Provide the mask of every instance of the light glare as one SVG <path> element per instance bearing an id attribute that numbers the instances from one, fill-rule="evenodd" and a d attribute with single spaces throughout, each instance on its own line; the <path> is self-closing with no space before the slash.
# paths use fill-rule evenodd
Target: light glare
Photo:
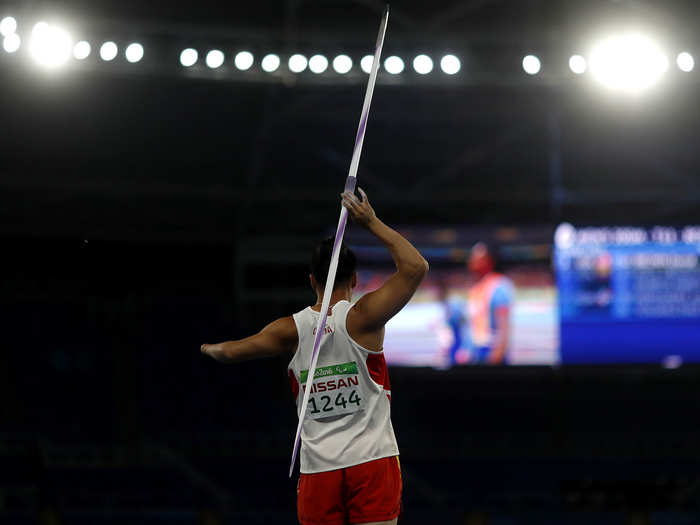
<path id="1" fill-rule="evenodd" d="M 242 71 L 245 71 L 251 68 L 254 62 L 254 57 L 251 52 L 245 51 L 241 51 L 235 56 L 234 63 L 237 68 Z"/>
<path id="2" fill-rule="evenodd" d="M 361 68 L 365 73 L 369 74 L 371 71 L 373 64 L 374 59 L 373 55 L 365 55 L 361 60 L 360 64 Z"/>
<path id="3" fill-rule="evenodd" d="M 16 33 L 17 27 L 17 22 L 15 18 L 11 16 L 7 16 L 0 21 L 0 33 L 3 37 L 7 37 L 11 35 Z"/>
<path id="4" fill-rule="evenodd" d="M 267 54 L 263 59 L 261 63 L 262 70 L 268 73 L 272 73 L 278 69 L 281 63 L 280 57 L 275 54 Z"/>
<path id="5" fill-rule="evenodd" d="M 8 53 L 14 53 L 19 49 L 21 44 L 21 40 L 18 34 L 14 33 L 7 36 L 3 39 L 3 46 L 4 50 Z"/>
<path id="6" fill-rule="evenodd" d="M 100 57 L 105 61 L 112 61 L 117 56 L 118 52 L 118 48 L 115 42 L 108 41 L 108 42 L 103 43 L 100 49 Z"/>
<path id="7" fill-rule="evenodd" d="M 422 54 L 415 57 L 413 61 L 413 67 L 416 72 L 422 75 L 430 73 L 433 69 L 433 62 L 431 58 L 426 55 Z"/>
<path id="8" fill-rule="evenodd" d="M 647 37 L 637 34 L 629 34 L 606 39 L 596 46 L 591 53 L 590 62 L 591 71 L 596 79 L 602 84 L 612 89 L 629 92 L 639 92 L 655 84 L 668 69 L 668 59 L 658 47 Z"/>
<path id="9" fill-rule="evenodd" d="M 579 55 L 572 55 L 569 60 L 569 64 L 570 70 L 574 73 L 578 75 L 585 73 L 587 68 L 587 64 L 586 60 L 583 56 Z"/>
<path id="10" fill-rule="evenodd" d="M 73 49 L 73 56 L 79 60 L 83 60 L 90 56 L 91 50 L 91 45 L 86 41 L 81 41 L 76 43 Z"/>
<path id="11" fill-rule="evenodd" d="M 309 61 L 309 68 L 313 73 L 318 74 L 325 72 L 328 67 L 328 61 L 326 57 L 322 55 L 318 54 L 311 57 Z"/>
<path id="12" fill-rule="evenodd" d="M 454 55 L 448 54 L 443 57 L 440 62 L 441 68 L 444 73 L 449 75 L 453 75 L 459 72 L 461 68 L 461 63 L 459 59 Z"/>
<path id="13" fill-rule="evenodd" d="M 687 52 L 681 52 L 677 57 L 676 61 L 678 66 L 681 71 L 686 72 L 690 72 L 694 69 L 695 63 L 693 56 Z"/>
<path id="14" fill-rule="evenodd" d="M 353 65 L 352 60 L 349 56 L 345 55 L 339 55 L 334 58 L 333 63 L 333 68 L 337 73 L 342 74 L 347 74 L 351 70 Z"/>
<path id="15" fill-rule="evenodd" d="M 144 54 L 144 49 L 142 45 L 138 43 L 132 43 L 126 48 L 125 54 L 127 61 L 131 63 L 137 63 L 143 58 Z"/>
<path id="16" fill-rule="evenodd" d="M 308 63 L 307 59 L 304 55 L 298 54 L 293 54 L 289 59 L 288 66 L 290 70 L 294 73 L 299 73 L 303 72 L 306 68 Z"/>
<path id="17" fill-rule="evenodd" d="M 523 58 L 522 62 L 522 66 L 525 72 L 530 75 L 535 75 L 539 73 L 541 68 L 541 64 L 540 60 L 537 56 L 533 55 L 528 55 Z"/>
<path id="18" fill-rule="evenodd" d="M 71 37 L 66 31 L 59 27 L 51 25 L 45 22 L 39 22 L 33 28 L 31 37 L 29 50 L 31 55 L 37 63 L 48 68 L 56 68 L 66 63 L 71 55 L 73 46 Z"/>
<path id="19" fill-rule="evenodd" d="M 210 50 L 207 54 L 206 59 L 206 63 L 209 68 L 214 69 L 219 68 L 224 62 L 225 58 L 223 52 L 215 49 L 216 50 Z"/>
<path id="20" fill-rule="evenodd" d="M 181 52 L 180 57 L 180 62 L 183 67 L 190 67 L 197 63 L 198 57 L 198 51 L 192 48 L 187 48 Z"/>
<path id="21" fill-rule="evenodd" d="M 386 59 L 384 64 L 386 71 L 393 75 L 400 74 L 404 69 L 404 63 L 402 59 L 397 56 L 391 56 Z"/>

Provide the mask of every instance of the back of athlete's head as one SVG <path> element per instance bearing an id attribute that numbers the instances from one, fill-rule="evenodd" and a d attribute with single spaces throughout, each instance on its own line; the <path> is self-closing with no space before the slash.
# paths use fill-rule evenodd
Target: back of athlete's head
<path id="1" fill-rule="evenodd" d="M 334 242 L 334 238 L 330 237 L 322 241 L 314 248 L 311 261 L 311 273 L 320 286 L 325 286 L 330 264 Z M 349 282 L 356 270 L 357 261 L 354 252 L 343 243 L 342 244 L 340 250 L 334 289 Z"/>

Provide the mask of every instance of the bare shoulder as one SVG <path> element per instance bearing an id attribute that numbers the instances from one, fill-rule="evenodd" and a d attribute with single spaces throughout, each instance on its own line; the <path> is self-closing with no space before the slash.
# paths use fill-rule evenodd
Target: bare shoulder
<path id="1" fill-rule="evenodd" d="M 365 306 L 361 299 L 351 307 L 346 318 L 346 329 L 351 339 L 366 349 L 373 351 L 380 351 L 383 349 L 384 329 L 383 325 L 369 328 L 366 319 Z"/>
<path id="2" fill-rule="evenodd" d="M 284 338 L 297 338 L 297 333 L 296 324 L 292 316 L 286 316 L 278 319 L 267 325 L 263 330 L 265 332 L 270 332 Z"/>
<path id="3" fill-rule="evenodd" d="M 278 348 L 280 352 L 295 352 L 298 345 L 298 335 L 295 322 L 292 316 L 288 316 L 276 320 L 266 326 L 259 334 L 266 340 L 269 340 L 274 347 Z"/>

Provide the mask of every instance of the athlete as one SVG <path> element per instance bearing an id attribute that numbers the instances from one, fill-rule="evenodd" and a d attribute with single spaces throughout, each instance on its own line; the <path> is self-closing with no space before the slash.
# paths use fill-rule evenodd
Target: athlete
<path id="1" fill-rule="evenodd" d="M 400 513 L 402 484 L 397 445 L 390 417 L 391 393 L 388 372 L 383 352 L 384 326 L 411 298 L 428 271 L 428 263 L 407 240 L 377 217 L 364 191 L 360 189 L 361 200 L 349 191 L 341 195 L 342 203 L 355 223 L 369 230 L 388 248 L 396 266 L 396 272 L 376 290 L 366 294 L 355 303 L 351 302 L 352 291 L 357 282 L 355 255 L 344 244 L 341 249 L 338 268 L 305 421 L 302 427 L 301 472 L 298 487 L 298 517 L 301 525 L 396 524 Z M 288 370 L 299 413 L 308 378 L 308 370 L 333 244 L 333 238 L 319 244 L 312 256 L 310 283 L 317 296 L 317 303 L 293 315 L 274 321 L 257 334 L 241 340 L 201 346 L 202 352 L 222 362 L 234 362 L 288 353 L 292 356 Z"/>

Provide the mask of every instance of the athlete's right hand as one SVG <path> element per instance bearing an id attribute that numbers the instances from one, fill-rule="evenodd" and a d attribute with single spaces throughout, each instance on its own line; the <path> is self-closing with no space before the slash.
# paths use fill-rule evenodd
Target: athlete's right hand
<path id="1" fill-rule="evenodd" d="M 363 189 L 359 188 L 358 190 L 362 197 L 362 202 L 351 191 L 346 191 L 341 194 L 342 204 L 348 211 L 353 221 L 359 225 L 368 228 L 375 219 L 376 221 L 376 215 L 371 205 L 370 204 L 367 196 Z"/>

